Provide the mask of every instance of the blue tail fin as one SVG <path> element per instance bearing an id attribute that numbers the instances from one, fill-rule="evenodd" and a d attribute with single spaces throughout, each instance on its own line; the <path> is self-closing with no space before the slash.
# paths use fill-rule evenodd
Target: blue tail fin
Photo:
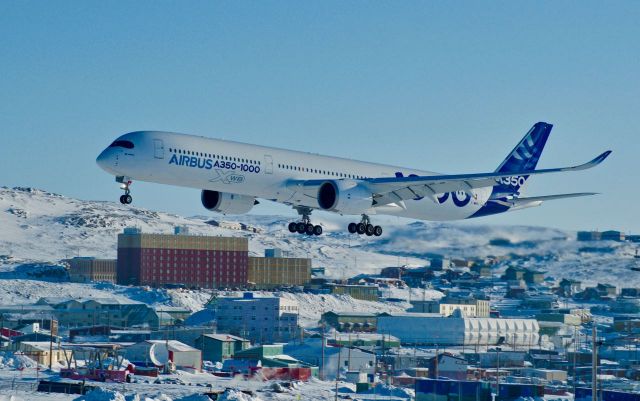
<path id="1" fill-rule="evenodd" d="M 520 196 L 523 188 L 528 180 L 529 176 L 518 176 L 517 172 L 534 170 L 538 162 L 550 133 L 553 125 L 542 122 L 539 122 L 534 125 L 500 165 L 496 171 L 505 173 L 512 172 L 517 173 L 512 177 L 507 177 L 499 180 L 498 184 L 494 188 L 492 197 L 497 198 L 508 196 Z"/>

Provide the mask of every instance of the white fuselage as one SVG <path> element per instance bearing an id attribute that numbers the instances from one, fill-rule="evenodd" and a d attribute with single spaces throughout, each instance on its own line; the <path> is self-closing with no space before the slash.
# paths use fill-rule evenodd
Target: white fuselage
<path id="1" fill-rule="evenodd" d="M 317 207 L 317 201 L 289 184 L 293 181 L 304 180 L 323 180 L 358 179 L 374 177 L 418 176 L 434 175 L 433 172 L 327 156 L 190 135 L 153 131 L 140 131 L 126 134 L 117 139 L 133 143 L 133 148 L 109 147 L 102 152 L 97 161 L 101 168 L 116 176 L 122 176 L 128 179 L 230 193 L 275 201 L 286 205 Z M 362 213 L 391 215 L 426 220 L 455 220 L 468 218 L 478 211 L 487 201 L 491 193 L 491 188 L 480 188 L 465 192 L 445 194 L 436 201 L 426 198 L 408 200 L 401 203 L 372 207 Z"/>

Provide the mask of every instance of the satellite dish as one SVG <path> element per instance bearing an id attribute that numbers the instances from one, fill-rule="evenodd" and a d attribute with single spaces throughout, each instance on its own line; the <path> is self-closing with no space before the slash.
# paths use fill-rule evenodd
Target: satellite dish
<path id="1" fill-rule="evenodd" d="M 169 360 L 169 353 L 165 343 L 154 343 L 149 350 L 149 358 L 154 365 L 158 366 L 162 366 L 166 364 Z"/>

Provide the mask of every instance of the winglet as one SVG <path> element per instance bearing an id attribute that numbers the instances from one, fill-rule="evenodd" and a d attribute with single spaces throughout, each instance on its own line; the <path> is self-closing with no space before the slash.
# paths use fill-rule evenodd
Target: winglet
<path id="1" fill-rule="evenodd" d="M 607 150 L 592 160 L 582 165 L 576 167 L 578 168 L 575 169 L 586 169 L 594 167 L 603 162 L 612 152 L 611 150 Z"/>

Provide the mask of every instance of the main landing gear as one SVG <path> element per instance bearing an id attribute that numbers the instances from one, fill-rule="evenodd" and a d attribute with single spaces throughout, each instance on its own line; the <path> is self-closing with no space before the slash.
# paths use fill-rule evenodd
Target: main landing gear
<path id="1" fill-rule="evenodd" d="M 288 228 L 291 233 L 296 233 L 310 235 L 308 236 L 314 235 L 318 236 L 322 234 L 323 230 L 320 225 L 313 225 L 310 220 L 311 212 L 312 210 L 309 208 L 295 208 L 301 216 L 301 221 L 297 222 L 293 222 L 289 223 Z"/>
<path id="2" fill-rule="evenodd" d="M 119 199 L 121 204 L 131 204 L 132 202 L 132 197 L 130 194 L 130 186 L 132 183 L 132 181 L 124 177 L 116 177 L 116 181 L 122 184 L 120 187 L 125 191 L 124 195 L 121 195 Z"/>
<path id="3" fill-rule="evenodd" d="M 368 236 L 381 236 L 383 231 L 382 227 L 377 225 L 375 226 L 370 223 L 370 219 L 367 215 L 363 214 L 362 219 L 360 223 L 350 223 L 348 226 L 348 231 L 353 234 L 357 233 L 360 235 L 365 234 Z"/>

